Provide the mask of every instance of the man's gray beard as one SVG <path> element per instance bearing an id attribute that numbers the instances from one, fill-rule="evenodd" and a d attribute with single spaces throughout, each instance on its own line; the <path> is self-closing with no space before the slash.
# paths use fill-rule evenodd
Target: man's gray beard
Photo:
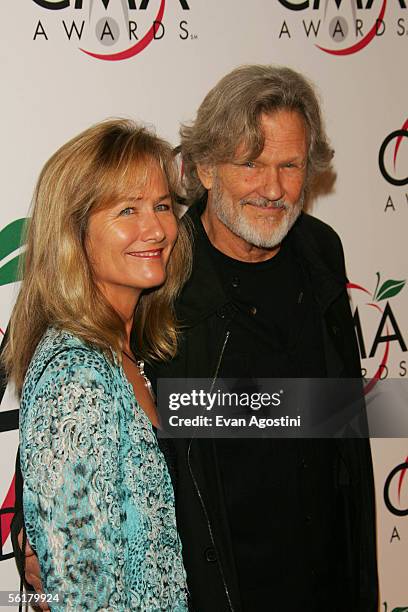
<path id="1" fill-rule="evenodd" d="M 218 178 L 215 176 L 214 180 L 212 194 L 212 205 L 219 220 L 235 234 L 250 244 L 260 248 L 272 248 L 278 246 L 286 236 L 296 221 L 302 209 L 304 201 L 304 190 L 298 201 L 292 205 L 285 204 L 284 200 L 272 201 L 262 198 L 255 199 L 247 198 L 239 201 L 239 208 L 236 210 L 231 204 L 227 203 L 223 197 Z M 243 213 L 243 207 L 248 203 L 257 204 L 260 208 L 272 205 L 279 207 L 284 206 L 286 210 L 281 219 L 277 222 L 275 216 L 267 216 L 252 223 L 247 219 Z"/>

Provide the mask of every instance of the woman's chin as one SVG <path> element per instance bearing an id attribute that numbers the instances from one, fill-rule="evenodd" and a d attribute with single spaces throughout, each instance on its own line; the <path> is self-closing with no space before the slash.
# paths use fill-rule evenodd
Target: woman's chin
<path id="1" fill-rule="evenodd" d="M 161 286 L 165 282 L 166 278 L 165 271 L 161 274 L 155 274 L 145 278 L 138 281 L 138 285 L 134 287 L 142 290 L 151 289 Z"/>

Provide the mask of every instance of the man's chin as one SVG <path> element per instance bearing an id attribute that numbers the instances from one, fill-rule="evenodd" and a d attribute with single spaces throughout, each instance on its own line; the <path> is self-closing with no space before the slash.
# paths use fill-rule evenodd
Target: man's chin
<path id="1" fill-rule="evenodd" d="M 219 220 L 234 234 L 242 239 L 249 244 L 262 249 L 272 249 L 278 247 L 285 238 L 301 212 L 303 200 L 302 199 L 295 205 L 285 208 L 277 208 L 268 213 L 269 208 L 265 213 L 260 213 L 257 207 L 249 206 L 245 206 L 240 209 L 233 211 L 223 204 L 220 197 L 214 195 L 213 203 L 215 212 Z"/>
<path id="2" fill-rule="evenodd" d="M 278 247 L 285 238 L 296 221 L 300 213 L 299 208 L 294 215 L 294 211 L 282 211 L 282 217 L 277 221 L 275 216 L 266 216 L 260 219 L 242 219 L 240 224 L 239 231 L 235 231 L 243 239 L 257 247 L 270 249 Z"/>

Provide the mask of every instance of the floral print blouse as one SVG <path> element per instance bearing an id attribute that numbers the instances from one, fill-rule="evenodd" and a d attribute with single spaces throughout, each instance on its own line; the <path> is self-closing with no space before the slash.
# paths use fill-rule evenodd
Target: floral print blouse
<path id="1" fill-rule="evenodd" d="M 60 603 L 50 602 L 51 610 L 167 611 L 182 612 L 187 611 L 186 582 L 179 539 L 176 528 L 173 490 L 167 467 L 150 422 L 135 400 L 133 390 L 119 364 L 110 362 L 103 353 L 90 347 L 69 333 L 49 328 L 38 346 L 27 372 L 22 394 L 20 420 L 21 467 L 24 480 L 23 499 L 24 516 L 28 540 L 38 555 L 45 594 L 58 595 Z"/>

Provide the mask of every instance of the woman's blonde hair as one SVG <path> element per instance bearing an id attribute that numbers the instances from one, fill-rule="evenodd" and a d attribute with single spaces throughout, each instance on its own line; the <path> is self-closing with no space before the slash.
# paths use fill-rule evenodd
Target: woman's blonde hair
<path id="1" fill-rule="evenodd" d="M 16 385 L 17 392 L 21 393 L 24 377 L 37 345 L 48 326 L 52 325 L 72 333 L 86 342 L 102 350 L 112 359 L 115 352 L 120 361 L 125 339 L 125 329 L 121 319 L 96 286 L 85 248 L 87 225 L 90 214 L 96 210 L 114 204 L 129 187 L 146 180 L 150 163 L 158 163 L 165 177 L 174 203 L 178 189 L 178 174 L 170 145 L 146 129 L 129 120 L 115 119 L 99 123 L 86 130 L 61 147 L 46 163 L 41 173 L 34 193 L 32 215 L 26 231 L 27 247 L 21 272 L 22 286 L 10 321 L 8 342 L 3 354 L 3 361 L 9 375 Z M 191 242 L 188 224 L 180 221 L 178 237 L 167 267 L 167 281 L 160 287 L 142 294 L 135 312 L 135 331 L 141 356 L 151 360 L 165 360 L 175 355 L 177 348 L 177 324 L 172 306 L 191 269 Z"/>

